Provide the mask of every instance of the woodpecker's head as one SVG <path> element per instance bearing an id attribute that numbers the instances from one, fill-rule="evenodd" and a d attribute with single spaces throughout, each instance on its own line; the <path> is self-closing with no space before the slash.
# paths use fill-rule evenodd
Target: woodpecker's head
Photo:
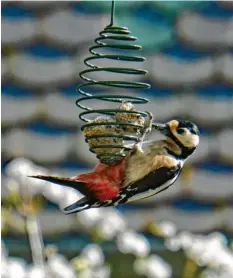
<path id="1" fill-rule="evenodd" d="M 189 121 L 179 120 L 172 120 L 167 123 L 163 124 L 157 123 L 153 123 L 153 127 L 173 141 L 181 150 L 184 156 L 188 156 L 189 155 L 195 150 L 199 143 L 199 135 L 200 135 L 198 127 L 193 123 Z"/>

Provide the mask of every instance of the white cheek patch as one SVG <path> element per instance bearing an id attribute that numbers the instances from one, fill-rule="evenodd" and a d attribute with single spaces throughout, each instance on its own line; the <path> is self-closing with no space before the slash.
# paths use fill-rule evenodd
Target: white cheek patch
<path id="1" fill-rule="evenodd" d="M 179 138 L 179 139 L 183 144 L 184 146 L 189 147 L 196 147 L 199 143 L 199 136 L 197 135 L 190 135 L 192 134 L 188 135 L 185 137 L 180 138 L 182 137 Z"/>
<path id="2" fill-rule="evenodd" d="M 185 130 L 185 132 L 181 135 L 180 136 L 177 132 L 176 134 L 177 135 L 175 135 L 182 144 L 187 147 L 196 147 L 199 143 L 199 136 L 191 133 L 189 130 Z"/>

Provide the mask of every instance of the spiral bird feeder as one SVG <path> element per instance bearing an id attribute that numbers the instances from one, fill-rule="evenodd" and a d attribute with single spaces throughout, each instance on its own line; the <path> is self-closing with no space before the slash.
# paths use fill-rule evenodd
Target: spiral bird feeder
<path id="1" fill-rule="evenodd" d="M 129 67 L 113 67 L 109 66 L 105 67 L 95 65 L 91 62 L 104 59 L 128 62 L 143 62 L 146 58 L 139 56 L 135 56 L 135 51 L 140 51 L 143 47 L 131 43 L 137 40 L 126 27 L 114 26 L 114 1 L 112 1 L 111 18 L 110 24 L 101 31 L 95 41 L 95 45 L 89 48 L 91 55 L 84 60 L 85 65 L 89 67 L 78 74 L 86 83 L 79 85 L 77 90 L 82 96 L 75 101 L 77 106 L 84 110 L 79 114 L 79 118 L 85 122 L 81 129 L 84 133 L 86 142 L 88 142 L 90 147 L 90 151 L 96 154 L 98 159 L 105 164 L 110 165 L 119 161 L 126 156 L 131 147 L 125 145 L 124 140 L 136 142 L 142 136 L 142 132 L 145 128 L 147 118 L 149 113 L 135 110 L 134 104 L 144 104 L 148 102 L 148 99 L 136 96 L 113 94 L 92 94 L 87 91 L 95 86 L 111 87 L 127 89 L 141 89 L 150 88 L 149 84 L 140 82 L 120 80 L 109 81 L 102 81 L 94 80 L 86 75 L 95 72 L 107 72 L 127 75 L 131 74 L 136 75 L 145 75 L 148 71 L 141 69 L 137 69 Z M 93 109 L 85 104 L 92 100 L 97 100 L 104 102 L 118 103 L 118 107 L 114 109 Z M 91 115 L 98 114 L 102 116 L 93 121 L 90 118 Z M 105 49 L 116 51 L 115 54 L 103 53 Z M 136 117 L 139 121 L 126 120 L 125 119 Z M 132 51 L 134 55 L 125 54 L 125 51 Z"/>

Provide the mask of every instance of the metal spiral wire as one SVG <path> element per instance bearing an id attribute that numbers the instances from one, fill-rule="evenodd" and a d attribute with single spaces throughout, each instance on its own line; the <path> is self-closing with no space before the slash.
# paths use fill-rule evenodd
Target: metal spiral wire
<path id="1" fill-rule="evenodd" d="M 127 50 L 138 51 L 142 49 L 142 47 L 138 45 L 132 44 L 130 42 L 136 41 L 136 37 L 130 35 L 130 31 L 125 27 L 114 26 L 113 22 L 114 10 L 114 0 L 112 6 L 111 21 L 110 25 L 106 26 L 104 30 L 99 33 L 99 37 L 95 39 L 96 45 L 89 48 L 89 52 L 93 55 L 84 60 L 85 65 L 89 67 L 89 68 L 80 72 L 79 75 L 86 83 L 82 84 L 78 87 L 78 91 L 82 96 L 76 102 L 77 106 L 85 111 L 79 114 L 79 118 L 87 123 L 80 128 L 83 130 L 87 127 L 102 125 L 119 126 L 132 126 L 141 130 L 143 130 L 143 126 L 125 122 L 93 123 L 87 116 L 91 114 L 96 114 L 114 116 L 116 112 L 132 113 L 136 113 L 145 118 L 149 115 L 145 112 L 139 111 L 133 111 L 114 109 L 93 109 L 83 104 L 83 102 L 87 102 L 93 100 L 100 100 L 105 102 L 120 103 L 127 100 L 133 104 L 144 104 L 148 102 L 148 99 L 140 97 L 135 97 L 124 95 L 99 94 L 95 95 L 85 92 L 89 88 L 95 86 L 103 86 L 130 89 L 139 89 L 150 88 L 150 85 L 146 83 L 131 81 L 100 81 L 92 79 L 86 76 L 86 74 L 96 72 L 108 72 L 122 74 L 144 75 L 148 72 L 142 69 L 110 67 L 100 67 L 93 64 L 90 62 L 100 59 L 105 59 L 121 61 L 142 62 L 146 59 L 144 57 L 121 54 L 103 54 L 98 51 L 105 49 Z M 97 157 L 102 163 L 108 164 L 112 164 L 122 159 L 122 157 L 132 148 L 120 145 L 97 145 L 99 146 L 90 147 L 90 152 L 95 152 L 95 149 L 114 148 L 122 149 L 122 152 L 116 153 L 108 153 L 98 154 Z M 119 134 L 113 134 L 95 135 L 86 137 L 86 142 L 90 139 L 111 137 L 117 138 L 121 138 L 124 140 L 130 140 L 135 142 L 138 140 L 138 136 L 134 135 L 127 135 Z"/>

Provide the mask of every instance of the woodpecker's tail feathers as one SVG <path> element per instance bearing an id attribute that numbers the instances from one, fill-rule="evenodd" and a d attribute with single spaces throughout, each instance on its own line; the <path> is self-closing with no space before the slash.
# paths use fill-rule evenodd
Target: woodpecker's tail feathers
<path id="1" fill-rule="evenodd" d="M 28 176 L 30 177 L 39 179 L 50 182 L 61 185 L 76 188 L 74 189 L 78 189 L 77 185 L 82 184 L 84 183 L 79 181 L 80 180 L 76 180 L 73 178 L 67 178 L 55 176 L 35 175 L 37 176 Z"/>
<path id="2" fill-rule="evenodd" d="M 50 182 L 60 185 L 73 188 L 76 190 L 77 190 L 84 195 L 90 197 L 92 197 L 93 194 L 88 189 L 85 182 L 79 180 L 74 178 L 68 178 L 53 176 L 38 175 L 34 176 L 28 176 L 34 178 L 39 179 Z"/>
<path id="3" fill-rule="evenodd" d="M 83 198 L 76 202 L 71 205 L 68 206 L 63 209 L 64 214 L 71 214 L 79 212 L 84 210 L 90 207 L 89 200 L 87 197 L 83 197 Z"/>

